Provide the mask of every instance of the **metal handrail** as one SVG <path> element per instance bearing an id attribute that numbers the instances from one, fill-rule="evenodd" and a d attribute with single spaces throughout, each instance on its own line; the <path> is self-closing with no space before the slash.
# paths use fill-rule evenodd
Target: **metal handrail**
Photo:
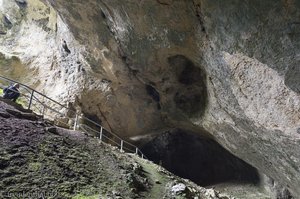
<path id="1" fill-rule="evenodd" d="M 135 148 L 135 153 L 143 158 L 147 158 L 146 157 L 141 151 L 138 147 L 124 140 L 120 137 L 114 133 L 111 132 L 106 129 L 99 124 L 93 121 L 88 118 L 78 114 L 78 113 L 70 109 L 64 105 L 37 91 L 26 85 L 19 82 L 6 77 L 0 75 L 0 79 L 7 81 L 11 83 L 17 83 L 22 87 L 29 93 L 30 93 L 30 97 L 26 94 L 21 94 L 26 97 L 25 98 L 29 99 L 28 108 L 28 110 L 31 110 L 32 105 L 36 107 L 37 106 L 33 104 L 34 101 L 43 106 L 43 108 L 52 111 L 60 116 L 64 116 L 65 118 L 70 120 L 74 120 L 74 123 L 73 130 L 77 130 L 77 127 L 82 127 L 83 124 L 78 125 L 78 121 L 80 117 L 81 118 L 91 123 L 100 128 L 99 132 L 97 131 L 91 127 L 85 124 L 83 126 L 88 127 L 88 131 L 86 128 L 81 128 L 82 129 L 86 132 L 93 132 L 98 134 L 99 133 L 99 138 L 102 142 L 104 137 L 105 138 L 113 143 L 114 143 L 119 147 L 121 151 L 125 151 L 124 149 L 128 150 L 126 151 L 134 152 L 134 150 L 132 150 L 124 146 L 124 144 L 126 144 L 130 146 Z M 45 98 L 55 104 L 67 110 L 75 115 L 75 118 L 71 118 L 65 115 L 48 104 L 46 104 L 40 100 L 34 95 L 37 94 Z M 111 138 L 110 138 L 103 134 L 103 130 L 105 130 L 105 132 L 109 134 L 113 137 L 119 140 L 122 143 L 119 143 Z M 70 125 L 60 121 L 62 123 L 69 126 Z M 45 118 L 45 114 L 43 111 L 43 115 Z M 53 115 L 49 116 L 47 116 L 53 118 Z"/>
<path id="2" fill-rule="evenodd" d="M 2 79 L 6 80 L 10 82 L 17 83 L 26 88 L 30 90 L 31 91 L 35 91 L 33 92 L 37 93 L 42 96 L 55 103 L 63 107 L 64 108 L 68 109 L 67 107 L 54 100 L 47 96 L 37 91 L 26 85 L 11 79 L 5 77 L 0 75 L 0 79 Z"/>

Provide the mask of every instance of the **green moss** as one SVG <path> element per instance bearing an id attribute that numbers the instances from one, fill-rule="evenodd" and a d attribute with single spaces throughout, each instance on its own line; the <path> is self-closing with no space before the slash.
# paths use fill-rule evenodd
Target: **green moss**
<path id="1" fill-rule="evenodd" d="M 71 199 L 97 199 L 100 197 L 97 195 L 91 196 L 87 196 L 81 194 L 77 195 Z"/>
<path id="2" fill-rule="evenodd" d="M 27 107 L 27 100 L 26 99 L 21 97 L 22 98 L 18 98 L 16 102 L 16 103 L 22 106 L 23 107 Z"/>
<path id="3" fill-rule="evenodd" d="M 100 198 L 104 198 L 115 191 L 122 194 L 122 198 L 134 198 L 135 194 L 130 188 L 132 187 L 139 191 L 131 182 L 140 177 L 135 174 L 130 175 L 133 180 L 127 181 L 127 175 L 132 172 L 132 161 L 125 160 L 110 152 L 110 148 L 103 145 L 99 145 L 98 140 L 88 139 L 85 136 L 77 135 L 60 136 L 49 133 L 37 133 L 42 131 L 43 127 L 33 129 L 31 133 L 24 126 L 24 133 L 17 134 L 22 137 L 13 142 L 9 139 L 1 139 L 0 148 L 0 162 L 1 166 L 0 177 L 4 176 L 0 182 L 0 190 L 13 193 L 28 192 L 32 189 L 54 191 L 56 194 L 54 198 L 79 199 Z M 20 146 L 20 144 L 29 143 L 25 145 Z M 28 127 L 32 124 L 28 122 Z M 143 182 L 139 182 L 135 184 L 140 184 Z M 7 145 L 7 148 L 2 147 Z M 8 131 L 6 135 L 11 131 Z"/>
<path id="4" fill-rule="evenodd" d="M 35 171 L 35 172 L 40 170 L 42 166 L 42 164 L 38 162 L 32 162 L 34 163 L 29 163 L 29 170 L 31 171 Z"/>

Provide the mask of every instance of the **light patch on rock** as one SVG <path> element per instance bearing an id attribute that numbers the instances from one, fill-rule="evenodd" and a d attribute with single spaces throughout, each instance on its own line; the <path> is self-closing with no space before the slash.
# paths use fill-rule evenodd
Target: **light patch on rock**
<path id="1" fill-rule="evenodd" d="M 129 19 L 129 18 L 126 13 L 121 13 L 125 15 L 126 16 L 121 16 L 121 14 L 118 9 L 114 9 L 112 10 L 113 16 L 108 17 L 113 24 L 114 25 L 114 29 L 122 41 L 126 41 L 128 36 L 128 30 L 132 29 L 131 28 L 131 25 Z"/>
<path id="2" fill-rule="evenodd" d="M 171 190 L 173 194 L 174 193 L 176 195 L 185 191 L 186 189 L 186 185 L 182 183 L 178 183 L 180 184 L 177 184 L 173 186 L 172 186 Z"/>
<path id="3" fill-rule="evenodd" d="M 21 54 L 20 58 L 26 62 L 28 62 L 32 61 L 32 58 L 36 58 L 36 62 L 38 62 L 38 64 L 44 64 L 48 62 L 48 61 L 47 57 L 41 56 L 39 55 L 52 55 L 53 48 L 55 48 L 55 41 L 51 38 L 49 38 L 47 32 L 43 31 L 41 27 L 40 27 L 35 24 L 31 23 L 25 28 L 24 28 L 20 31 L 20 35 L 22 35 L 16 43 L 15 51 L 17 54 Z M 31 31 L 26 31 L 27 27 Z"/>
<path id="4" fill-rule="evenodd" d="M 80 69 L 89 65 L 85 62 L 82 54 L 85 50 L 74 38 L 68 26 L 64 21 L 57 13 L 52 6 L 44 2 L 37 0 L 28 0 L 25 12 L 20 8 L 15 1 L 2 0 L 0 6 L 0 14 L 9 15 L 12 20 L 12 27 L 6 31 L 8 33 L 0 38 L 0 52 L 7 57 L 17 57 L 24 66 L 33 70 L 34 73 L 25 83 L 45 93 L 59 101 L 69 100 L 71 96 L 83 87 L 77 84 L 85 85 L 83 84 L 84 77 L 78 77 L 83 73 Z M 66 54 L 62 47 L 62 40 L 66 41 L 71 51 L 71 54 Z M 6 73 L 1 75 L 7 75 Z M 27 76 L 27 74 L 22 75 Z"/>
<path id="5" fill-rule="evenodd" d="M 206 194 L 205 195 L 211 198 L 216 198 L 217 196 L 217 195 L 214 189 L 207 189 Z"/>
<path id="6" fill-rule="evenodd" d="M 222 139 L 226 145 L 225 146 L 225 148 L 230 149 L 227 147 L 226 146 L 230 146 L 231 149 L 238 150 L 238 148 L 234 143 L 230 142 L 231 141 L 227 138 L 227 134 L 224 132 L 219 131 L 218 134 L 219 137 L 222 138 Z"/>
<path id="7" fill-rule="evenodd" d="M 283 77 L 279 76 L 277 72 L 266 65 L 253 58 L 248 57 L 239 53 L 235 54 L 224 53 L 224 59 L 231 71 L 231 76 L 230 81 L 232 86 L 232 90 L 239 104 L 244 111 L 247 117 L 254 121 L 257 126 L 262 126 L 271 130 L 280 130 L 290 134 L 296 134 L 297 129 L 300 125 L 300 96 L 286 86 L 285 86 Z"/>
<path id="8" fill-rule="evenodd" d="M 119 79 L 116 76 L 116 68 L 114 66 L 113 62 L 106 57 L 105 54 L 109 54 L 110 53 L 108 49 L 105 46 L 104 48 L 99 51 L 101 52 L 95 52 L 99 50 L 95 49 L 94 51 L 94 54 L 98 56 L 95 57 L 102 61 L 101 67 L 105 70 L 105 71 L 110 78 L 115 80 Z"/>
<path id="9" fill-rule="evenodd" d="M 55 43 L 53 37 L 49 36 L 50 32 L 47 32 L 40 27 L 37 23 L 33 23 L 33 21 L 43 19 L 47 20 L 52 19 L 52 24 L 56 19 L 56 15 L 53 10 L 53 8 L 50 12 L 51 9 L 39 1 L 32 0 L 28 2 L 28 9 L 26 12 L 26 16 L 22 16 L 22 12 L 14 1 L 3 1 L 5 6 L 1 6 L 0 13 L 7 13 L 13 21 L 13 26 L 6 37 L 0 39 L 0 43 L 2 44 L 0 48 L 0 52 L 6 55 L 11 56 L 16 56 L 20 58 L 23 62 L 32 63 L 32 65 L 43 65 L 47 60 L 48 56 L 52 56 L 55 49 Z M 35 63 L 32 62 L 35 58 Z M 40 12 L 36 12 L 37 9 Z M 49 12 L 46 10 L 49 9 Z"/>

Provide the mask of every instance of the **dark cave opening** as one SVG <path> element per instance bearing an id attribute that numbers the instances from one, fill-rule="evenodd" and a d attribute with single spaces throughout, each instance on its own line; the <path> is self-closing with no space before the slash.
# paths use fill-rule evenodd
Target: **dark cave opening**
<path id="1" fill-rule="evenodd" d="M 143 146 L 142 150 L 147 157 L 154 162 L 162 166 L 171 172 L 181 177 L 189 179 L 201 186 L 209 186 L 224 183 L 239 183 L 258 184 L 260 180 L 258 172 L 255 168 L 230 153 L 214 140 L 205 138 L 200 136 L 184 132 L 180 130 L 173 131 L 162 134 L 158 136 Z"/>

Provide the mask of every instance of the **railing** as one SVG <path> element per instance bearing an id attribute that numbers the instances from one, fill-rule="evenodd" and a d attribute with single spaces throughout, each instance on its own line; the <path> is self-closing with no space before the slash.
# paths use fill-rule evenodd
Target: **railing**
<path id="1" fill-rule="evenodd" d="M 123 152 L 134 153 L 142 157 L 142 158 L 146 158 L 139 148 L 132 144 L 124 140 L 120 137 L 114 133 L 110 132 L 104 128 L 99 124 L 87 118 L 82 115 L 78 114 L 76 110 L 72 110 L 66 106 L 58 102 L 35 90 L 26 85 L 0 75 L 0 87 L 3 89 L 7 83 L 11 84 L 17 83 L 20 85 L 19 92 L 20 92 L 19 103 L 20 103 L 29 110 L 33 111 L 37 114 L 42 116 L 45 119 L 52 121 L 55 125 L 75 130 L 80 130 L 96 137 L 102 142 L 110 144 L 119 148 Z M 85 124 L 89 122 L 89 125 Z"/>

